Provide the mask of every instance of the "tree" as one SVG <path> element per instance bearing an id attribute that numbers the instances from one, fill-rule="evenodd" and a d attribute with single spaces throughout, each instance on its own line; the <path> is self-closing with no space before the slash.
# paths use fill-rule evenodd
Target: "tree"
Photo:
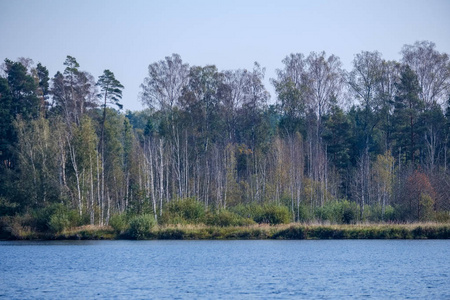
<path id="1" fill-rule="evenodd" d="M 377 155 L 377 158 L 373 166 L 373 170 L 375 179 L 375 183 L 377 188 L 377 192 L 378 204 L 381 204 L 382 208 L 382 218 L 384 219 L 386 208 L 392 195 L 393 188 L 394 172 L 394 159 L 389 150 L 383 155 Z"/>
<path id="2" fill-rule="evenodd" d="M 103 100 L 103 116 L 101 126 L 100 146 L 99 147 L 101 155 L 101 202 L 103 205 L 105 198 L 105 170 L 106 166 L 105 153 L 105 128 L 107 112 L 107 104 L 116 104 L 121 110 L 122 106 L 119 101 L 122 97 L 122 89 L 125 87 L 115 78 L 114 73 L 109 70 L 104 70 L 103 75 L 99 76 L 97 84 L 100 88 L 100 93 L 98 94 L 98 98 Z M 109 212 L 109 204 L 108 206 L 108 214 Z M 109 214 L 106 218 L 109 219 Z M 101 219 L 103 222 L 103 215 Z"/>
<path id="3" fill-rule="evenodd" d="M 353 70 L 347 74 L 347 81 L 356 99 L 360 101 L 361 106 L 368 110 L 373 110 L 377 108 L 376 93 L 380 80 L 380 75 L 382 63 L 381 55 L 378 51 L 372 52 L 363 51 L 359 54 L 356 54 L 353 63 Z"/>
<path id="4" fill-rule="evenodd" d="M 284 120 L 281 123 L 286 129 L 291 128 L 297 128 L 300 126 L 292 126 L 293 123 L 300 124 L 300 119 L 304 117 L 309 104 L 309 91 L 306 62 L 303 54 L 297 53 L 285 57 L 282 61 L 284 65 L 284 69 L 276 69 L 277 79 L 272 79 L 271 81 L 275 88 L 280 104 L 281 111 L 284 116 Z"/>
<path id="5" fill-rule="evenodd" d="M 336 100 L 342 90 L 344 79 L 343 75 L 342 64 L 337 56 L 331 55 L 327 58 L 324 51 L 320 53 L 313 52 L 312 51 L 306 60 L 307 66 L 307 72 L 308 84 L 310 92 L 311 101 L 310 101 L 312 110 L 316 113 L 319 122 L 324 114 L 326 114 L 332 103 L 331 104 L 332 99 Z"/>
<path id="6" fill-rule="evenodd" d="M 24 120 L 28 120 L 36 118 L 39 114 L 40 108 L 39 106 L 40 102 L 36 94 L 36 84 L 31 75 L 27 74 L 27 70 L 25 66 L 18 62 L 13 62 L 6 59 L 7 73 L 7 79 L 12 99 L 11 114 L 14 116 L 20 114 Z"/>
<path id="7" fill-rule="evenodd" d="M 449 88 L 450 88 L 450 63 L 448 54 L 444 53 L 441 54 L 439 51 L 435 50 L 436 45 L 432 42 L 426 41 L 418 41 L 413 45 L 404 45 L 401 52 L 403 56 L 402 62 L 407 65 L 416 73 L 419 86 L 419 97 L 424 103 L 427 108 L 434 104 L 443 104 Z"/>
<path id="8" fill-rule="evenodd" d="M 222 110 L 219 90 L 221 86 L 223 75 L 219 72 L 215 66 L 206 66 L 204 67 L 194 66 L 190 68 L 189 79 L 189 83 L 183 90 L 182 96 L 179 100 L 181 106 L 190 116 L 189 121 L 186 125 L 192 129 L 193 137 L 196 141 L 194 146 L 196 159 L 201 162 L 202 170 L 196 168 L 196 178 L 203 178 L 204 186 L 204 190 L 203 194 L 205 205 L 208 205 L 209 199 L 211 175 L 211 170 L 212 166 L 209 157 L 213 152 L 212 146 L 219 141 L 225 132 L 223 129 L 223 123 L 220 114 Z"/>
<path id="9" fill-rule="evenodd" d="M 172 54 L 172 56 L 164 57 L 166 59 L 149 65 L 148 70 L 148 77 L 146 77 L 141 85 L 142 90 L 141 95 L 141 101 L 151 108 L 158 108 L 162 110 L 172 110 L 173 107 L 177 105 L 183 89 L 188 82 L 189 68 L 188 64 L 183 64 L 181 57 L 177 54 Z"/>
<path id="10" fill-rule="evenodd" d="M 380 122 L 379 127 L 383 135 L 379 141 L 381 153 L 391 149 L 392 136 L 392 115 L 394 108 L 394 100 L 397 93 L 397 86 L 400 80 L 400 64 L 395 61 L 389 61 L 383 60 L 380 71 L 380 78 L 376 93 L 377 102 L 380 108 L 377 112 L 376 120 L 377 118 Z"/>
<path id="11" fill-rule="evenodd" d="M 96 93 L 97 95 L 95 80 L 91 74 L 79 70 L 79 65 L 75 58 L 68 55 L 64 64 L 66 67 L 63 73 L 59 72 L 56 73 L 52 80 L 53 84 L 51 91 L 54 100 L 52 111 L 63 116 L 66 123 L 69 128 L 73 122 L 79 125 L 82 118 L 88 108 L 92 108 L 97 106 Z"/>
<path id="12" fill-rule="evenodd" d="M 424 153 L 424 161 L 429 171 L 434 172 L 436 168 L 434 167 L 439 164 L 440 157 L 445 150 L 446 132 L 446 122 L 444 114 L 440 105 L 435 104 L 425 111 L 419 116 L 419 120 L 420 132 L 423 133 L 423 137 L 419 136 L 419 140 L 423 141 L 424 147 L 423 151 Z"/>
<path id="13" fill-rule="evenodd" d="M 274 85 L 279 84 L 283 82 L 291 81 L 296 89 L 301 90 L 303 86 L 305 86 L 307 81 L 306 72 L 306 64 L 305 60 L 304 55 L 300 53 L 291 54 L 283 59 L 282 62 L 284 65 L 284 69 L 276 69 L 278 80 L 272 80 Z"/>
<path id="14" fill-rule="evenodd" d="M 150 64 L 148 68 L 148 76 L 141 85 L 142 91 L 140 95 L 142 103 L 152 109 L 159 109 L 162 118 L 160 124 L 160 134 L 160 146 L 161 153 L 166 139 L 169 141 L 168 147 L 172 148 L 176 163 L 175 172 L 177 174 L 178 188 L 178 195 L 184 194 L 181 187 L 181 174 L 186 170 L 187 165 L 182 171 L 181 154 L 181 135 L 175 114 L 178 114 L 175 110 L 180 104 L 180 99 L 183 95 L 183 91 L 188 84 L 190 71 L 188 64 L 184 64 L 179 54 L 172 54 L 172 56 L 168 56 L 163 60 Z M 164 174 L 163 169 L 160 169 L 161 181 L 160 190 L 162 190 L 162 178 Z M 161 155 L 160 166 L 162 168 L 164 157 Z M 160 194 L 160 202 L 162 205 L 162 191 Z M 170 191 L 166 191 L 168 196 Z"/>
<path id="15" fill-rule="evenodd" d="M 361 219 L 364 211 L 364 205 L 370 201 L 369 197 L 370 183 L 370 156 L 369 149 L 372 144 L 375 130 L 379 120 L 376 118 L 380 115 L 376 113 L 380 110 L 380 104 L 377 100 L 379 99 L 376 94 L 380 81 L 380 77 L 382 62 L 381 55 L 378 51 L 372 52 L 364 51 L 356 55 L 353 61 L 353 68 L 351 72 L 347 74 L 347 82 L 354 96 L 359 102 L 359 107 L 356 111 L 358 116 L 357 125 L 358 132 L 357 140 L 361 141 L 358 151 L 355 154 L 359 157 L 357 165 L 357 176 L 356 180 L 359 186 L 356 190 L 360 196 Z"/>
<path id="16" fill-rule="evenodd" d="M 227 127 L 227 135 L 229 140 L 234 143 L 236 142 L 236 126 L 237 110 L 241 108 L 244 102 L 247 82 L 249 77 L 247 70 L 237 69 L 239 70 L 229 70 L 222 72 L 223 76 L 222 80 L 222 84 L 219 92 L 220 96 L 219 97 L 223 105 L 224 109 L 225 122 Z"/>
<path id="17" fill-rule="evenodd" d="M 59 198 L 59 193 L 56 158 L 58 152 L 56 140 L 51 135 L 49 120 L 42 117 L 30 121 L 26 121 L 19 117 L 15 122 L 18 138 L 18 174 L 19 180 L 16 187 L 19 191 L 20 199 L 23 205 L 27 205 L 33 207 L 44 207 L 49 203 L 55 203 Z"/>
<path id="18" fill-rule="evenodd" d="M 115 78 L 114 73 L 109 70 L 104 70 L 103 75 L 99 76 L 98 83 L 97 81 L 97 86 L 99 86 L 101 90 L 99 94 L 98 93 L 98 98 L 103 100 L 104 112 L 107 104 L 112 104 L 117 105 L 120 110 L 124 106 L 119 102 L 122 97 L 122 91 L 125 87 Z"/>
<path id="19" fill-rule="evenodd" d="M 96 179 L 98 171 L 96 167 L 98 152 L 97 153 L 98 138 L 95 132 L 94 125 L 90 117 L 84 116 L 81 121 L 80 126 L 74 128 L 73 139 L 68 141 L 69 147 L 71 163 L 76 182 L 77 192 L 77 201 L 74 206 L 78 208 L 79 216 L 86 212 L 89 214 L 90 222 L 93 226 L 95 224 L 96 216 L 96 209 L 101 211 L 101 207 L 95 200 L 97 197 L 97 193 L 95 189 L 96 183 L 99 184 Z"/>
<path id="20" fill-rule="evenodd" d="M 420 89 L 416 74 L 406 65 L 402 70 L 400 83 L 397 86 L 398 90 L 398 94 L 395 98 L 394 121 L 395 131 L 394 135 L 396 142 L 396 148 L 406 154 L 405 160 L 414 164 L 418 147 L 417 139 L 418 139 L 420 129 L 417 125 L 418 119 L 423 107 L 423 102 L 419 98 L 419 93 Z"/>
<path id="21" fill-rule="evenodd" d="M 335 104 L 331 108 L 330 112 L 323 117 L 323 127 L 322 138 L 325 145 L 330 160 L 340 176 L 340 183 L 344 195 L 346 195 L 345 191 L 347 190 L 348 184 L 345 179 L 349 177 L 349 171 L 351 164 L 351 127 L 350 121 L 348 117 L 340 107 Z"/>
<path id="22" fill-rule="evenodd" d="M 40 102 L 41 112 L 42 114 L 46 114 L 48 107 L 49 109 L 49 104 L 47 101 L 49 97 L 49 73 L 46 67 L 44 66 L 40 63 L 38 63 L 36 67 L 33 71 L 38 88 L 36 92 L 40 99 L 41 103 Z"/>
<path id="23" fill-rule="evenodd" d="M 267 118 L 265 118 L 264 110 L 267 102 L 270 98 L 270 94 L 266 90 L 263 83 L 265 72 L 265 68 L 261 68 L 260 64 L 255 61 L 253 71 L 248 74 L 248 78 L 246 82 L 245 89 L 244 100 L 242 108 L 238 110 L 238 114 L 241 114 L 242 126 L 245 126 L 239 129 L 241 138 L 240 143 L 245 143 L 253 149 L 259 146 L 262 146 L 270 135 L 264 135 L 263 132 L 270 133 L 268 126 Z"/>
<path id="24" fill-rule="evenodd" d="M 445 114 L 446 122 L 444 127 L 445 129 L 445 133 L 444 152 L 444 170 L 447 171 L 448 158 L 449 160 L 450 158 L 450 154 L 449 156 L 448 152 L 450 148 L 450 96 L 449 94 L 447 102 L 447 106 Z"/>
<path id="25" fill-rule="evenodd" d="M 221 110 L 219 95 L 219 89 L 223 76 L 218 71 L 215 66 L 210 66 L 200 67 L 192 66 L 190 72 L 189 79 L 189 83 L 183 91 L 183 96 L 179 99 L 185 111 L 189 112 L 193 119 L 191 125 L 198 133 L 198 137 L 203 145 L 201 151 L 207 152 L 209 144 L 219 135 L 223 133 L 221 127 L 219 115 Z"/>
<path id="26" fill-rule="evenodd" d="M 419 170 L 416 170 L 408 176 L 404 189 L 401 194 L 403 214 L 406 219 L 412 221 L 421 221 L 428 220 L 433 212 L 434 202 L 436 198 L 436 193 L 429 180 L 428 176 Z"/>
<path id="27" fill-rule="evenodd" d="M 37 86 L 32 76 L 27 73 L 27 69 L 21 62 L 14 62 L 6 58 L 4 65 L 6 78 L 0 78 L 0 99 L 1 103 L 0 112 L 0 155 L 2 166 L 8 168 L 13 168 L 16 163 L 15 157 L 13 149 L 17 141 L 17 133 L 15 129 L 14 122 L 19 116 L 25 121 L 29 121 L 38 117 L 40 109 L 39 99 L 36 94 Z"/>
<path id="28" fill-rule="evenodd" d="M 13 106 L 11 94 L 8 83 L 7 79 L 0 77 L 0 139 L 0 150 L 1 168 L 5 167 L 9 167 L 12 162 L 12 151 L 11 147 L 14 140 L 14 129 L 13 125 L 14 115 L 12 112 L 12 106 Z"/>

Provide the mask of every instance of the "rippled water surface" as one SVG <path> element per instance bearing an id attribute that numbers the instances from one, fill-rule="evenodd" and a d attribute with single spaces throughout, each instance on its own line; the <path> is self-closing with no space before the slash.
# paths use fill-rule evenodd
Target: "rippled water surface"
<path id="1" fill-rule="evenodd" d="M 287 298 L 383 298 L 450 299 L 450 240 L 405 240 L 398 241 L 376 240 L 286 241 L 265 241 L 76 241 L 42 242 L 0 242 L 0 297 L 11 299 L 101 298 L 166 299 L 238 299 L 264 298 L 268 299 Z"/>

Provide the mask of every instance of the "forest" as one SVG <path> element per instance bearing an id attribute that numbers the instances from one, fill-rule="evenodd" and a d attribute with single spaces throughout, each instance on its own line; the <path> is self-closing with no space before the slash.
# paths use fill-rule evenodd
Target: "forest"
<path id="1" fill-rule="evenodd" d="M 83 69 L 74 57 L 68 56 L 57 73 L 51 78 L 46 67 L 27 58 L 5 59 L 0 71 L 0 223 L 3 230 L 61 231 L 65 228 L 86 225 L 122 227 L 145 216 L 160 224 L 209 224 L 221 226 L 256 223 L 325 222 L 336 224 L 436 221 L 450 222 L 450 62 L 448 54 L 439 52 L 433 42 L 420 41 L 401 47 L 401 61 L 384 60 L 379 52 L 362 51 L 354 56 L 351 70 L 345 70 L 339 57 L 321 52 L 288 54 L 280 63 L 276 78 L 269 79 L 275 90 L 272 99 L 264 85 L 265 69 L 255 61 L 253 69 L 219 70 L 214 65 L 191 66 L 175 53 L 149 65 L 147 77 L 143 78 L 139 97 L 146 109 L 139 111 L 123 111 L 121 103 L 123 86 L 111 70 L 107 70 L 97 79 Z"/>

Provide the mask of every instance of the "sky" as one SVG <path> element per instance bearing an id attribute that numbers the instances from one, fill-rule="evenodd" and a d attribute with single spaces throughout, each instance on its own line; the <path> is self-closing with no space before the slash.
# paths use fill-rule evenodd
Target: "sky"
<path id="1" fill-rule="evenodd" d="M 354 55 L 363 51 L 379 51 L 386 60 L 401 60 L 400 52 L 403 45 L 425 40 L 434 42 L 438 51 L 450 54 L 450 0 L 370 0 L 318 0 L 236 1 L 188 0 L 184 1 L 166 0 L 155 1 L 147 0 L 122 1 L 108 0 L 61 0 L 0 0 L 0 60 L 26 57 L 47 67 L 52 78 L 57 71 L 64 71 L 63 63 L 68 55 L 75 57 L 83 71 L 87 71 L 97 78 L 108 68 L 124 86 L 122 102 L 125 110 L 140 110 L 144 108 L 139 99 L 140 86 L 148 72 L 148 65 L 161 60 L 176 53 L 191 66 L 216 65 L 219 70 L 252 69 L 255 60 L 266 68 L 265 85 L 274 103 L 275 95 L 269 79 L 276 77 L 276 69 L 282 69 L 282 59 L 292 53 L 302 53 L 306 56 L 312 51 L 318 52 L 322 51 L 339 56 L 346 70 L 351 70 Z"/>

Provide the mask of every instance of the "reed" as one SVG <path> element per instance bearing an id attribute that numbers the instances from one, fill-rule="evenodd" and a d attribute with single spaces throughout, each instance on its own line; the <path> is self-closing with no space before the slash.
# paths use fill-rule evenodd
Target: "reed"
<path id="1" fill-rule="evenodd" d="M 370 224 L 336 225 L 313 223 L 290 223 L 292 224 L 275 225 L 257 224 L 245 226 L 210 226 L 202 224 L 170 225 L 155 226 L 139 238 L 154 240 L 162 239 L 181 240 L 237 240 L 272 239 L 294 240 L 315 239 L 450 239 L 450 223 L 421 223 L 399 224 Z M 86 239 L 91 240 L 110 239 L 137 239 L 129 234 L 118 232 L 109 226 L 94 226 L 88 225 L 65 230 L 60 233 L 39 233 L 28 230 L 13 230 L 14 234 L 1 239 L 44 239 L 48 240 L 57 239 Z"/>
<path id="2" fill-rule="evenodd" d="M 184 239 L 450 239 L 450 224 L 426 223 L 414 223 L 412 224 L 374 224 L 340 225 L 302 224 L 295 224 L 274 226 L 260 225 L 233 227 L 219 227 L 199 225 L 195 226 L 181 226 L 160 228 L 156 230 L 155 238 Z"/>

